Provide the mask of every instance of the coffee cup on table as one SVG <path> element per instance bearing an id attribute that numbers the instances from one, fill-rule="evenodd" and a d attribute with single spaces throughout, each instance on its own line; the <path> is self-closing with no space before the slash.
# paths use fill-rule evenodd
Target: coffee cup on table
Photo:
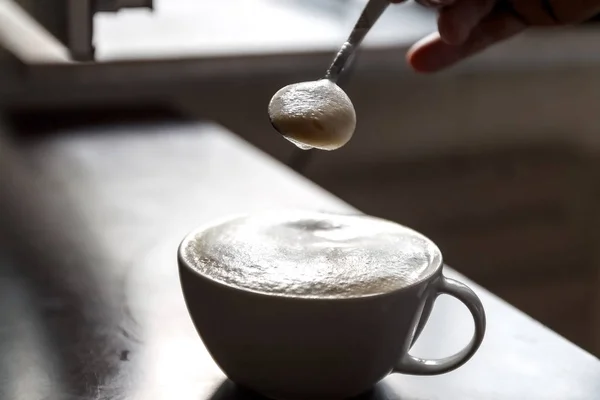
<path id="1" fill-rule="evenodd" d="M 178 250 L 180 278 L 186 304 L 194 325 L 213 359 L 230 379 L 240 385 L 271 398 L 284 400 L 307 399 L 341 399 L 361 394 L 390 373 L 433 375 L 449 372 L 461 366 L 472 357 L 482 343 L 486 324 L 485 313 L 480 300 L 468 286 L 442 275 L 442 254 L 433 242 L 418 232 L 389 221 L 364 215 L 345 215 L 293 210 L 277 210 L 227 218 L 191 232 L 183 240 Z M 408 353 L 425 325 L 439 294 L 450 294 L 467 306 L 475 321 L 475 333 L 467 346 L 455 355 L 439 360 L 418 359 Z"/>

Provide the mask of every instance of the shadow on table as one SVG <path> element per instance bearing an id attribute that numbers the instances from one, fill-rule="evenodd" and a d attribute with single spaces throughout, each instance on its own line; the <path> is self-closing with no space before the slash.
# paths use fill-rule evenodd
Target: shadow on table
<path id="1" fill-rule="evenodd" d="M 266 400 L 266 398 L 256 393 L 244 388 L 240 387 L 230 380 L 225 380 L 209 399 L 212 400 Z M 395 391 L 384 380 L 375 386 L 371 391 L 348 400 L 416 400 L 418 399 L 409 396 L 400 394 Z M 426 400 L 428 399 L 419 398 L 419 400 Z"/>

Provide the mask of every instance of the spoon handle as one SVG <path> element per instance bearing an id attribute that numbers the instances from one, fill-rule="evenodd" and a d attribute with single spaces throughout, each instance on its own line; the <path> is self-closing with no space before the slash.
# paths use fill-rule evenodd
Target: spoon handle
<path id="1" fill-rule="evenodd" d="M 390 4 L 389 0 L 369 0 L 347 40 L 336 55 L 331 65 L 325 74 L 325 78 L 330 80 L 336 82 L 345 65 L 349 62 L 349 60 L 361 43 L 367 34 Z"/>

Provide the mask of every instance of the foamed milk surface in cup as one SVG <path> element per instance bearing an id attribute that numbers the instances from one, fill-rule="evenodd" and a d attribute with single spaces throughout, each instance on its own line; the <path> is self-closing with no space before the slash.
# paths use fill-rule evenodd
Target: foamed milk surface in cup
<path id="1" fill-rule="evenodd" d="M 441 262 L 441 255 L 436 245 L 418 233 L 395 223 L 367 216 L 351 216 L 306 212 L 268 212 L 232 219 L 199 232 L 183 245 L 182 257 L 195 269 L 214 280 L 231 286 L 264 293 L 306 297 L 356 297 L 384 293 L 417 283 L 435 271 Z"/>

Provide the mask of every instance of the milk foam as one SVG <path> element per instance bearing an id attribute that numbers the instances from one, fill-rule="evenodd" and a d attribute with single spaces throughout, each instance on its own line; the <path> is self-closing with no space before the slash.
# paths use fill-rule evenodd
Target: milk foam
<path id="1" fill-rule="evenodd" d="M 278 91 L 273 97 L 269 105 L 269 115 L 272 123 L 278 131 L 295 144 L 302 148 L 316 148 L 324 150 L 333 150 L 341 147 L 349 141 L 353 135 L 356 125 L 356 115 L 352 102 L 344 91 L 334 83 L 326 79 L 322 80 L 298 83 L 286 86 Z"/>
<path id="2" fill-rule="evenodd" d="M 214 280 L 232 286 L 258 292 L 303 297 L 358 297 L 383 293 L 409 286 L 429 277 L 438 267 L 441 262 L 441 254 L 433 242 L 418 233 L 395 223 L 367 216 L 352 216 L 310 212 L 271 211 L 233 219 L 198 232 L 182 245 L 182 257 L 195 269 Z"/>

